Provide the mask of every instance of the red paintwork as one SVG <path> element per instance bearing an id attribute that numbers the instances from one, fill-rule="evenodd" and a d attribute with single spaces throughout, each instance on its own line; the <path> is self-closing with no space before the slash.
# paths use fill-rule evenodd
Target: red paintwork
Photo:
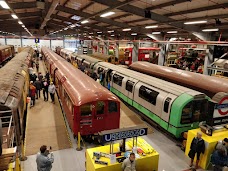
<path id="1" fill-rule="evenodd" d="M 44 55 L 45 53 L 45 62 L 47 66 L 49 66 L 50 75 L 55 83 L 59 97 L 62 103 L 64 111 L 70 127 L 75 135 L 77 135 L 79 131 L 83 135 L 90 135 L 96 133 L 103 130 L 107 130 L 119 128 L 120 116 L 120 102 L 118 98 L 105 88 L 88 76 L 79 70 L 74 67 L 69 63 L 59 56 L 50 50 L 46 48 L 42 48 L 41 50 Z M 95 108 L 92 108 L 92 114 L 88 116 L 81 116 L 80 111 L 80 107 L 86 104 L 96 105 L 98 101 L 103 101 L 105 104 L 105 113 L 101 115 L 96 115 L 96 111 Z M 115 101 L 118 107 L 118 111 L 115 113 L 108 113 L 108 101 Z M 65 99 L 66 95 L 64 97 L 64 90 L 69 97 L 72 104 L 72 109 L 71 111 Z M 83 125 L 79 123 L 86 122 L 87 120 L 93 123 L 89 125 Z"/>
<path id="2" fill-rule="evenodd" d="M 14 56 L 15 55 L 14 46 L 10 45 L 5 45 L 7 46 L 0 46 L 0 65 L 5 61 Z"/>
<path id="3" fill-rule="evenodd" d="M 152 51 L 159 51 L 160 49 L 160 48 L 146 47 L 141 47 L 140 49 L 139 47 L 138 54 L 138 61 L 149 61 L 149 58 L 145 56 L 148 54 L 149 56 L 151 50 Z"/>

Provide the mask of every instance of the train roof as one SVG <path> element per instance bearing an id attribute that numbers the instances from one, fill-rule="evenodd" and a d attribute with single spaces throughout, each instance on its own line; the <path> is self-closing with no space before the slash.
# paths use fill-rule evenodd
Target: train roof
<path id="1" fill-rule="evenodd" d="M 145 83 L 151 86 L 164 91 L 178 96 L 184 93 L 186 93 L 193 96 L 203 95 L 203 93 L 197 91 L 172 83 L 166 81 L 150 76 L 134 71 L 115 65 L 109 63 L 103 62 L 101 62 L 98 64 L 104 67 L 109 68 L 125 75 L 140 81 Z"/>
<path id="2" fill-rule="evenodd" d="M 23 51 L 19 53 L 10 61 L 2 68 L 0 70 L 0 104 L 1 106 L 5 106 L 5 109 L 8 108 L 12 109 L 17 106 L 18 103 L 21 97 L 22 90 L 24 86 L 24 79 L 28 66 L 26 63 L 26 59 L 30 52 L 28 48 Z"/>
<path id="3" fill-rule="evenodd" d="M 0 46 L 0 50 L 2 50 L 6 48 L 10 48 L 12 46 L 6 45 L 2 45 L 4 46 Z"/>
<path id="4" fill-rule="evenodd" d="M 216 93 L 221 92 L 228 92 L 228 80 L 221 78 L 213 77 L 205 75 L 203 75 L 191 72 L 177 69 L 169 67 L 161 66 L 153 64 L 146 62 L 135 62 L 129 67 L 132 69 L 137 71 L 157 77 L 165 79 L 169 81 L 174 82 L 180 84 L 184 86 L 189 86 L 194 89 L 203 92 L 209 96 L 209 97 L 213 97 Z"/>
<path id="5" fill-rule="evenodd" d="M 67 49 L 61 49 L 60 51 L 64 53 L 70 54 L 75 52 L 72 51 Z"/>
<path id="6" fill-rule="evenodd" d="M 104 59 L 105 60 L 110 58 L 111 56 L 112 58 L 112 55 L 108 55 L 96 52 L 92 54 L 91 55 L 91 56 Z"/>
<path id="7" fill-rule="evenodd" d="M 99 60 L 90 56 L 86 55 L 77 55 L 77 57 L 84 59 L 86 59 L 84 60 L 90 63 L 96 63 L 100 61 L 101 61 L 103 60 Z"/>
<path id="8" fill-rule="evenodd" d="M 85 74 L 71 65 L 70 63 L 64 60 L 59 60 L 55 61 L 54 66 L 58 69 L 57 71 L 59 75 L 60 73 L 60 80 L 65 80 L 63 81 L 62 81 L 64 86 L 74 105 L 79 106 L 83 104 L 90 103 L 96 101 L 102 100 L 119 101 L 118 98 L 105 88 L 101 85 Z M 52 55 L 50 57 L 54 56 L 59 59 L 63 59 L 62 58 L 53 52 L 48 49 L 48 55 Z"/>

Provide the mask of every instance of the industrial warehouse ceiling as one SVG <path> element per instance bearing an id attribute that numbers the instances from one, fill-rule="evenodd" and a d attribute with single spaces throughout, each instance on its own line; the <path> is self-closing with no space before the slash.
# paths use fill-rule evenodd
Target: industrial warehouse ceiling
<path id="1" fill-rule="evenodd" d="M 28 35 L 28 33 L 34 36 L 44 36 L 57 37 L 65 35 L 74 35 L 82 38 L 100 35 L 105 36 L 104 38 L 120 39 L 133 37 L 136 39 L 148 37 L 148 34 L 159 34 L 166 37 L 179 36 L 192 37 L 194 32 L 212 35 L 214 37 L 219 36 L 228 37 L 228 0 L 53 0 L 45 1 L 23 0 L 8 0 L 5 2 L 9 5 L 10 9 L 5 9 L 0 6 L 0 31 L 13 33 L 19 35 Z M 211 32 L 206 29 L 219 29 L 219 31 Z M 11 14 L 15 13 L 18 19 L 13 19 Z M 200 22 L 196 24 L 188 23 L 185 22 L 196 22 L 194 21 Z M 24 24 L 24 25 L 28 30 L 27 32 L 22 26 Z M 18 24 L 19 19 L 23 24 Z M 103 13 L 107 16 L 102 16 Z"/>

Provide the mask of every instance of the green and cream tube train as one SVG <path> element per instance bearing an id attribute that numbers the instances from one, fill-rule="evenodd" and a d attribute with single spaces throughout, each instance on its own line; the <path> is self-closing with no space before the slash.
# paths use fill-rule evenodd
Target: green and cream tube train
<path id="1" fill-rule="evenodd" d="M 199 127 L 199 122 L 206 113 L 207 102 L 209 98 L 204 94 L 194 90 L 187 88 L 153 77 L 130 70 L 119 66 L 104 62 L 98 62 L 93 66 L 93 71 L 97 73 L 103 72 L 104 77 L 104 86 L 108 86 L 107 85 L 110 80 L 110 90 L 130 105 L 137 109 L 144 115 L 151 120 L 152 120 L 174 136 L 178 138 L 182 136 L 182 133 L 191 129 Z"/>

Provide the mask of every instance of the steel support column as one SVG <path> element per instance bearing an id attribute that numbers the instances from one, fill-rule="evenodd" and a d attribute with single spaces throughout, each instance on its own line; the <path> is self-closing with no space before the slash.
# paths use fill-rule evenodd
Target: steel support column
<path id="1" fill-rule="evenodd" d="M 104 54 L 107 55 L 109 54 L 109 42 L 104 42 Z"/>
<path id="2" fill-rule="evenodd" d="M 160 50 L 158 60 L 158 65 L 163 66 L 164 66 L 165 58 L 165 53 L 166 45 L 164 44 L 160 44 L 159 48 L 160 46 Z"/>
<path id="3" fill-rule="evenodd" d="M 204 67 L 203 74 L 206 75 L 210 75 L 210 73 L 208 71 L 208 66 L 210 66 L 210 65 L 213 61 L 214 46 L 208 46 L 209 51 L 205 57 L 204 63 Z"/>
<path id="4" fill-rule="evenodd" d="M 138 61 L 138 54 L 140 43 L 136 42 L 134 42 L 133 45 L 132 58 L 132 62 L 134 62 Z"/>
<path id="5" fill-rule="evenodd" d="M 119 42 L 116 42 L 115 51 L 115 57 L 118 58 L 119 58 Z"/>

